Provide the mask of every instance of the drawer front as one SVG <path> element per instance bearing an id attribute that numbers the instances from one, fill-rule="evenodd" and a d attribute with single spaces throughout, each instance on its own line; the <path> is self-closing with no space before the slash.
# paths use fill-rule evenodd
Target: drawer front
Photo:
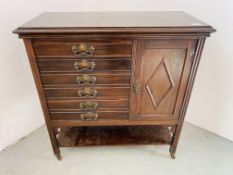
<path id="1" fill-rule="evenodd" d="M 52 120 L 79 120 L 88 121 L 92 120 L 92 121 L 104 119 L 104 120 L 111 119 L 128 119 L 129 115 L 127 111 L 118 112 L 114 111 L 97 111 L 93 112 L 50 112 L 50 116 Z"/>
<path id="2" fill-rule="evenodd" d="M 129 103 L 128 99 L 124 99 L 112 100 L 113 99 L 107 100 L 106 99 L 100 100 L 95 100 L 97 99 L 91 100 L 85 99 L 81 100 L 73 99 L 69 99 L 63 100 L 57 99 L 55 100 L 48 100 L 47 102 L 49 110 L 55 110 L 53 111 L 60 110 L 81 110 L 79 111 L 93 110 L 108 109 L 106 108 L 113 109 L 123 109 L 121 108 L 128 109 L 129 107 Z"/>
<path id="3" fill-rule="evenodd" d="M 71 59 L 67 60 L 63 59 L 38 59 L 37 62 L 40 72 L 78 72 L 87 73 L 97 71 L 130 71 L 131 67 L 131 60 L 127 59 L 114 59 L 110 60 L 104 59 L 101 60 L 97 59 L 86 60 L 78 59 Z"/>
<path id="4" fill-rule="evenodd" d="M 59 56 L 92 57 L 129 57 L 131 56 L 132 48 L 131 50 L 132 42 L 130 41 L 115 41 L 111 39 L 112 40 L 104 41 L 98 41 L 78 40 L 71 40 L 67 41 L 64 39 L 52 39 L 48 41 L 42 39 L 38 39 L 33 41 L 33 46 L 35 54 L 39 57 L 42 56 L 50 56 L 50 58 L 52 58 L 51 56 Z"/>
<path id="5" fill-rule="evenodd" d="M 41 39 L 35 39 L 33 42 L 34 51 L 36 55 L 38 68 L 41 74 L 41 81 L 44 87 L 44 92 L 46 97 L 51 119 L 56 120 L 86 120 L 129 119 L 129 102 L 131 66 L 132 46 L 131 41 L 93 41 L 83 40 L 78 41 L 74 39 L 72 40 L 68 40 L 52 39 L 48 41 Z"/>
<path id="6" fill-rule="evenodd" d="M 84 87 L 80 88 L 73 87 L 69 87 L 71 88 L 44 88 L 45 95 L 47 98 L 50 97 L 64 97 L 83 98 L 89 98 L 108 97 L 119 97 L 117 96 L 124 97 L 129 96 L 130 90 L 130 88 L 128 87 L 89 87 L 88 86 L 89 90 L 86 94 L 88 95 L 85 95 L 85 90 L 88 88 Z M 81 96 L 80 94 L 81 92 Z"/>
<path id="7" fill-rule="evenodd" d="M 41 74 L 41 78 L 42 84 L 47 86 L 52 85 L 74 85 L 78 86 L 93 85 L 129 85 L 130 83 L 130 74 L 124 73 L 126 74 Z"/>

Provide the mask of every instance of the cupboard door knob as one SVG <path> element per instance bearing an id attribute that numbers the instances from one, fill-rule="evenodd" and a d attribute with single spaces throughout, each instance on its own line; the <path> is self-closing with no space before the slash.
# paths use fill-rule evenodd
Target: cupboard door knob
<path id="1" fill-rule="evenodd" d="M 86 89 L 82 89 L 78 91 L 78 96 L 81 97 L 95 97 L 97 94 L 97 90 L 96 89 L 84 88 Z"/>
<path id="2" fill-rule="evenodd" d="M 75 56 L 84 57 L 82 58 L 88 57 L 92 57 L 95 49 L 94 46 L 86 44 L 87 43 L 81 43 L 77 46 L 74 45 L 72 48 L 72 52 L 73 52 Z"/>
<path id="3" fill-rule="evenodd" d="M 80 61 L 82 62 L 74 62 L 74 66 L 75 70 L 80 72 L 87 71 L 93 71 L 95 67 L 95 62 L 91 62 L 84 60 Z"/>
<path id="4" fill-rule="evenodd" d="M 81 76 L 77 76 L 76 79 L 76 83 L 79 84 L 95 84 L 96 80 L 96 77 L 94 76 L 90 76 L 85 74 Z"/>
<path id="5" fill-rule="evenodd" d="M 138 78 L 134 83 L 133 87 L 134 91 L 135 94 L 138 95 L 140 91 L 141 85 L 140 86 L 140 81 Z"/>
<path id="6" fill-rule="evenodd" d="M 80 104 L 80 108 L 84 110 L 93 110 L 97 108 L 98 104 L 97 102 L 85 101 L 87 102 L 81 102 Z"/>
<path id="7" fill-rule="evenodd" d="M 98 118 L 98 114 L 96 113 L 87 112 L 87 113 L 83 114 L 82 113 L 80 117 L 81 119 L 82 120 L 96 120 Z"/>

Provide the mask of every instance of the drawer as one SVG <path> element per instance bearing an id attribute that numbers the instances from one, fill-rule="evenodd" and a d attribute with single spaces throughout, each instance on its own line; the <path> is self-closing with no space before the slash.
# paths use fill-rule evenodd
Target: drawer
<path id="1" fill-rule="evenodd" d="M 57 56 L 86 57 L 86 58 L 91 57 L 124 57 L 130 57 L 132 52 L 132 42 L 130 41 L 115 41 L 111 39 L 106 41 L 98 41 L 78 40 L 68 40 L 68 41 L 64 39 L 54 39 L 48 40 L 38 39 L 33 41 L 33 45 L 34 51 L 37 57 L 49 56 L 49 58 L 53 58 L 53 56 Z"/>
<path id="2" fill-rule="evenodd" d="M 97 120 L 105 119 L 103 120 L 110 119 L 128 119 L 129 116 L 128 111 L 97 111 L 93 112 L 50 112 L 50 116 L 52 120 L 83 120 L 85 123 L 85 120 L 89 121 L 92 120 L 94 121 Z"/>
<path id="3" fill-rule="evenodd" d="M 62 100 L 60 99 L 48 100 L 47 103 L 48 107 L 50 111 L 54 110 L 82 110 L 80 111 L 90 110 L 109 109 L 123 109 L 121 108 L 128 109 L 129 107 L 129 103 L 128 99 L 123 99 L 123 98 L 121 99 L 109 99 L 95 100 L 97 99 L 92 100 L 82 99 L 83 100 L 71 99 L 66 99 Z"/>
<path id="4" fill-rule="evenodd" d="M 48 87 L 44 88 L 45 95 L 47 98 L 52 97 L 62 97 L 84 98 L 89 98 L 108 97 L 125 97 L 129 96 L 130 90 L 130 88 L 128 87 L 87 87 L 89 88 L 83 87 L 77 87 L 53 88 L 46 88 Z M 80 94 L 81 92 L 82 96 L 80 97 Z M 87 90 L 88 88 L 88 92 Z M 85 95 L 86 94 L 88 95 Z"/>
<path id="5" fill-rule="evenodd" d="M 86 73 L 98 71 L 130 71 L 131 69 L 131 60 L 129 59 L 110 59 L 112 60 L 102 59 L 103 60 L 97 59 L 86 60 L 78 59 L 38 59 L 37 61 L 38 67 L 41 72 L 79 72 Z"/>
<path id="6" fill-rule="evenodd" d="M 129 85 L 130 83 L 130 74 L 124 73 L 126 74 L 41 74 L 41 78 L 42 84 L 47 86 L 54 85 L 74 85 L 78 86 L 93 85 Z"/>

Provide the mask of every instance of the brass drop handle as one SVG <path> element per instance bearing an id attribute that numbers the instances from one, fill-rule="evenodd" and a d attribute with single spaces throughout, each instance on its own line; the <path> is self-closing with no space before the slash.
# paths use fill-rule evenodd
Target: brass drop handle
<path id="1" fill-rule="evenodd" d="M 87 102 L 81 102 L 80 104 L 80 108 L 84 110 L 93 110 L 97 108 L 98 104 L 97 102 L 85 101 Z"/>
<path id="2" fill-rule="evenodd" d="M 78 96 L 81 97 L 95 97 L 97 94 L 97 90 L 96 89 L 86 88 L 84 89 L 82 89 L 78 91 Z"/>
<path id="3" fill-rule="evenodd" d="M 77 76 L 76 79 L 76 83 L 79 84 L 95 84 L 96 80 L 96 77 L 94 76 L 90 76 L 85 74 L 81 76 Z"/>
<path id="4" fill-rule="evenodd" d="M 75 70 L 80 72 L 85 71 L 93 71 L 95 67 L 95 62 L 91 62 L 84 60 L 80 61 L 82 62 L 74 62 L 74 66 Z"/>
<path id="5" fill-rule="evenodd" d="M 95 46 L 91 45 L 85 43 L 81 43 L 77 46 L 74 45 L 72 48 L 72 52 L 73 52 L 75 56 L 84 57 L 92 57 L 94 53 L 95 48 L 93 47 Z"/>
<path id="6" fill-rule="evenodd" d="M 88 113 L 81 114 L 80 118 L 82 119 L 80 120 L 96 120 L 98 118 L 98 114 L 97 113 L 87 112 Z"/>
<path id="7" fill-rule="evenodd" d="M 134 83 L 133 87 L 134 91 L 135 94 L 138 95 L 140 91 L 141 85 L 140 86 L 140 81 L 138 78 Z"/>

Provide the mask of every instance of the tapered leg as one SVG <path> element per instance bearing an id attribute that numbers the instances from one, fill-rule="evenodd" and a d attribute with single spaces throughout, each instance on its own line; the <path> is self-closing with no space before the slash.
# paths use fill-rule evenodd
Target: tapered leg
<path id="1" fill-rule="evenodd" d="M 62 160 L 62 157 L 60 153 L 60 149 L 59 148 L 55 150 L 54 149 L 54 154 L 57 158 L 58 160 Z"/>
<path id="2" fill-rule="evenodd" d="M 175 153 L 176 151 L 172 146 L 171 144 L 169 151 L 171 156 L 171 158 L 175 159 Z"/>
<path id="3" fill-rule="evenodd" d="M 62 160 L 62 157 L 60 153 L 59 145 L 58 144 L 56 135 L 59 134 L 59 133 L 55 131 L 56 129 L 57 128 L 52 128 L 52 131 L 50 135 L 52 146 L 54 154 L 57 158 L 58 160 Z"/>
<path id="4" fill-rule="evenodd" d="M 169 150 L 170 154 L 173 159 L 175 159 L 175 155 L 178 141 L 179 137 L 177 136 L 179 135 L 177 131 L 177 126 L 172 126 L 170 130 L 170 132 L 172 135 L 173 136 L 172 139 Z"/>

